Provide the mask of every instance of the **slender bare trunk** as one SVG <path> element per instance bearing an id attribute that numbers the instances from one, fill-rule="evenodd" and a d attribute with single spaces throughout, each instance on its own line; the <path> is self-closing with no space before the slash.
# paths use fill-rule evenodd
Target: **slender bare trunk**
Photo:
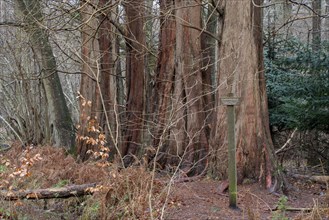
<path id="1" fill-rule="evenodd" d="M 325 19 L 324 25 L 325 29 L 325 38 L 328 42 L 329 40 L 329 0 L 326 0 L 325 3 L 326 3 L 325 12 L 325 13 L 327 16 Z"/>
<path id="2" fill-rule="evenodd" d="M 82 98 L 80 105 L 80 123 L 78 139 L 78 152 L 81 160 L 88 159 L 87 150 L 94 150 L 97 146 L 94 145 L 84 137 L 98 138 L 99 132 L 105 133 L 110 146 L 117 145 L 117 123 L 115 112 L 117 107 L 116 102 L 116 95 L 117 91 L 116 84 L 116 66 L 115 62 L 116 56 L 116 39 L 114 33 L 114 28 L 111 21 L 113 15 L 112 11 L 117 9 L 113 1 L 109 0 L 98 0 L 100 1 L 81 2 L 81 13 L 82 25 L 81 29 L 82 43 L 82 61 L 83 59 L 82 69 L 83 75 L 81 76 L 80 91 Z M 92 126 L 101 130 L 98 132 L 93 131 Z"/>
<path id="3" fill-rule="evenodd" d="M 321 41 L 321 16 L 320 18 L 321 12 L 321 0 L 313 0 L 312 3 L 312 7 L 315 13 L 313 13 L 312 24 L 312 49 L 313 51 L 317 51 L 320 49 Z"/>
<path id="4" fill-rule="evenodd" d="M 81 160 L 85 160 L 88 158 L 87 151 L 90 150 L 94 150 L 93 146 L 84 139 L 83 138 L 87 136 L 92 136 L 90 132 L 90 127 L 99 124 L 96 120 L 99 115 L 98 110 L 100 110 L 99 97 L 99 91 L 97 87 L 97 83 L 100 79 L 98 58 L 100 57 L 99 52 L 99 45 L 95 28 L 98 26 L 98 21 L 94 14 L 95 10 L 93 6 L 88 4 L 85 2 L 81 2 L 81 20 L 82 24 L 81 29 L 82 46 L 81 55 L 83 63 L 82 64 L 82 73 L 80 83 L 80 92 L 82 99 L 80 102 L 80 118 L 77 141 L 77 148 L 78 154 Z"/>

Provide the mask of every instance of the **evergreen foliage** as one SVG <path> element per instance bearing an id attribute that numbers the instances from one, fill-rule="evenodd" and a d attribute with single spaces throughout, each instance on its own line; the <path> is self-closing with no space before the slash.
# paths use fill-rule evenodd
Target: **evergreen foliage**
<path id="1" fill-rule="evenodd" d="M 319 51 L 312 51 L 310 45 L 306 44 L 295 38 L 290 38 L 285 40 L 279 39 L 265 45 L 265 68 L 267 80 L 267 88 L 269 101 L 270 121 L 271 125 L 279 128 L 279 130 L 284 129 L 298 128 L 300 130 L 310 130 L 314 129 L 328 133 L 329 131 L 329 42 L 323 42 Z"/>

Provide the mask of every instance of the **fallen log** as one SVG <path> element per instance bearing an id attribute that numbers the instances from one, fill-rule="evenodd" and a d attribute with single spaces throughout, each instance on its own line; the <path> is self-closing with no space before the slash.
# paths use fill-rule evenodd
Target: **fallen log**
<path id="1" fill-rule="evenodd" d="M 298 179 L 302 179 L 311 180 L 311 181 L 323 184 L 328 184 L 329 182 L 329 176 L 315 176 L 305 175 L 295 174 L 291 174 L 292 177 Z"/>
<path id="2" fill-rule="evenodd" d="M 96 183 L 90 183 L 92 184 L 72 185 L 63 187 L 55 188 L 48 188 L 42 189 L 28 190 L 16 191 L 0 190 L 0 198 L 6 200 L 31 199 L 29 200 L 38 199 L 43 199 L 62 198 L 75 197 L 85 195 L 89 195 L 93 193 L 92 188 L 96 187 Z"/>

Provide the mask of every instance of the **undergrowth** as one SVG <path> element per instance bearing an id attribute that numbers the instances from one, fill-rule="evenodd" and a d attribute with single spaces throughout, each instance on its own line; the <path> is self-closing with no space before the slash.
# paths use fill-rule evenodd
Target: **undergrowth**
<path id="1" fill-rule="evenodd" d="M 160 211 L 162 204 L 165 200 L 162 194 L 163 185 L 159 182 L 154 183 L 151 197 L 152 207 L 150 207 L 149 200 L 152 173 L 143 167 L 133 167 L 125 169 L 120 169 L 114 164 L 107 164 L 106 166 L 98 160 L 92 160 L 82 163 L 77 163 L 75 159 L 66 153 L 63 149 L 51 147 L 50 146 L 29 148 L 28 153 L 18 144 L 14 144 L 10 150 L 0 157 L 1 172 L 0 173 L 1 182 L 0 190 L 19 190 L 58 187 L 74 184 L 97 183 L 97 187 L 93 189 L 93 195 L 63 199 L 38 200 L 32 201 L 25 200 L 19 201 L 6 201 L 0 198 L 0 219 L 101 219 L 150 219 L 151 213 L 155 220 L 160 215 Z M 31 160 L 38 155 L 38 159 Z"/>

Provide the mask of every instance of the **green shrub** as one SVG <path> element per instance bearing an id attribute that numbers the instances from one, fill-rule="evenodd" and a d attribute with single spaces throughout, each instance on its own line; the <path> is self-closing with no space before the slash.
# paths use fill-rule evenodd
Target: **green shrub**
<path id="1" fill-rule="evenodd" d="M 288 129 L 297 128 L 300 130 L 310 130 L 314 129 L 328 133 L 329 131 L 329 42 L 323 43 L 321 49 L 316 52 L 312 51 L 307 44 L 301 42 L 293 38 L 285 40 L 277 40 L 270 46 L 265 47 L 264 53 L 265 55 L 265 66 L 270 117 L 270 122 L 272 126 L 276 126 L 280 129 Z"/>

